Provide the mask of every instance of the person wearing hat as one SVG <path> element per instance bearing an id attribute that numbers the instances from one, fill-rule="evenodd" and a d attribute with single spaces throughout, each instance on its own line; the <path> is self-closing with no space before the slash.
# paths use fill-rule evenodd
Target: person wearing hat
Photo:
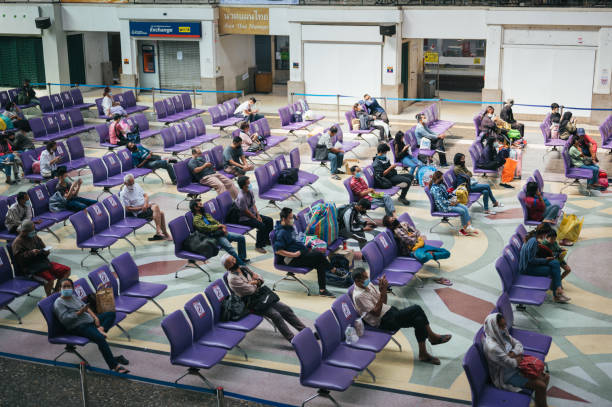
<path id="1" fill-rule="evenodd" d="M 234 112 L 234 116 L 238 117 L 242 117 L 249 122 L 253 122 L 260 119 L 265 116 L 258 114 L 259 110 L 255 105 L 257 101 L 254 97 L 250 97 L 248 100 L 242 103 L 236 108 Z"/>
<path id="2" fill-rule="evenodd" d="M 362 216 L 366 214 L 369 209 L 371 209 L 371 204 L 369 200 L 365 198 L 361 198 L 357 203 L 352 203 L 338 210 L 339 235 L 346 239 L 352 239 L 357 240 L 361 249 L 368 241 L 364 233 L 374 230 L 376 226 L 375 222 L 363 220 Z"/>
<path id="3" fill-rule="evenodd" d="M 127 144 L 127 139 L 125 136 L 129 130 L 129 125 L 122 120 L 122 114 L 115 114 L 113 117 L 113 121 L 109 127 L 109 142 L 114 145 L 123 145 Z"/>
<path id="4" fill-rule="evenodd" d="M 238 296 L 249 303 L 249 297 L 256 293 L 259 288 L 264 285 L 264 278 L 247 267 L 239 265 L 235 257 L 229 254 L 225 254 L 221 259 L 221 262 L 228 272 L 227 277 L 229 288 Z M 274 325 L 287 341 L 291 342 L 294 336 L 294 334 L 288 326 L 287 322 L 299 332 L 305 328 L 304 323 L 300 320 L 289 306 L 278 300 L 272 304 L 264 311 L 259 314 L 270 319 Z"/>
<path id="5" fill-rule="evenodd" d="M 509 124 L 510 124 L 511 128 L 519 131 L 521 138 L 524 137 L 524 124 L 517 122 L 514 118 L 512 108 L 514 101 L 513 99 L 508 99 L 502 109 L 500 113 L 500 118 Z"/>
<path id="6" fill-rule="evenodd" d="M 372 284 L 366 271 L 362 268 L 355 268 L 352 274 L 355 286 L 352 297 L 356 309 L 363 319 L 364 323 L 381 330 L 395 332 L 402 328 L 414 327 L 419 349 L 418 359 L 425 363 L 440 365 L 440 360 L 427 352 L 426 339 L 434 346 L 448 342 L 452 336 L 436 334 L 431 328 L 427 317 L 423 309 L 418 305 L 413 305 L 400 309 L 387 304 L 388 282 L 385 276 L 381 277 L 378 282 L 378 287 Z"/>
<path id="7" fill-rule="evenodd" d="M 59 280 L 69 277 L 71 269 L 67 266 L 54 262 L 50 262 L 48 258 L 50 251 L 43 242 L 37 235 L 34 223 L 30 220 L 24 220 L 19 228 L 19 233 L 17 237 L 13 242 L 11 246 L 15 261 L 17 274 L 23 275 L 40 280 L 45 280 L 44 287 L 47 296 L 59 290 Z M 53 282 L 55 279 L 58 282 L 53 289 Z"/>

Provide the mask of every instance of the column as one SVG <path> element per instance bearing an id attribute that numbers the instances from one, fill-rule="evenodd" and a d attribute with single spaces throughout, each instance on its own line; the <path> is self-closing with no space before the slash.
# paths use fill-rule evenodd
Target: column
<path id="1" fill-rule="evenodd" d="M 402 96 L 403 87 L 401 81 L 401 46 L 402 42 L 401 35 L 401 24 L 396 24 L 396 34 L 393 36 L 387 36 L 383 37 L 382 54 L 382 83 L 381 90 L 382 96 L 390 98 L 398 98 Z M 394 100 L 386 100 L 386 111 L 391 114 L 399 114 L 401 111 L 401 105 L 400 101 Z"/>
<path id="2" fill-rule="evenodd" d="M 137 54 L 136 41 L 130 37 L 129 20 L 123 18 L 120 22 L 120 39 L 122 64 L 120 81 L 123 86 L 127 86 L 138 87 L 139 83 L 137 73 Z"/>
<path id="3" fill-rule="evenodd" d="M 63 27 L 60 4 L 46 4 L 40 6 L 41 12 L 41 16 L 50 17 L 51 21 L 51 27 L 45 30 L 41 30 L 46 82 L 51 83 L 56 83 L 69 84 L 70 82 L 66 36 Z M 56 93 L 68 89 L 68 87 L 55 85 L 51 87 L 51 92 Z"/>
<path id="4" fill-rule="evenodd" d="M 109 83 L 112 78 L 112 70 L 110 67 L 109 59 L 108 36 L 107 32 L 83 32 L 83 38 L 85 59 L 86 81 L 89 84 L 104 84 Z M 110 70 L 110 78 L 105 78 L 109 73 L 104 74 L 103 70 Z M 104 62 L 106 66 L 103 67 Z M 108 81 L 104 79 L 110 79 Z"/>
<path id="5" fill-rule="evenodd" d="M 592 108 L 612 108 L 612 96 L 611 92 L 612 70 L 612 27 L 601 27 L 599 31 L 599 38 L 595 64 L 595 74 L 592 99 Z M 599 125 L 611 113 L 607 111 L 591 111 L 591 123 Z"/>
<path id="6" fill-rule="evenodd" d="M 221 74 L 218 66 L 217 47 L 219 40 L 217 21 L 206 20 L 201 22 L 202 30 L 202 36 L 200 42 L 200 58 L 201 80 L 201 90 L 224 90 L 224 78 Z M 202 103 L 207 106 L 215 105 L 227 99 L 233 98 L 238 95 L 218 93 L 202 93 Z"/>
<path id="7" fill-rule="evenodd" d="M 485 75 L 485 83 L 482 92 L 482 102 L 497 102 L 502 100 L 501 79 L 502 72 L 501 68 L 503 27 L 499 25 L 487 25 L 486 50 Z"/>
<path id="8" fill-rule="evenodd" d="M 305 85 L 303 75 L 303 57 L 301 23 L 290 22 L 289 39 L 290 43 L 289 47 L 290 67 L 290 79 L 287 83 L 287 88 L 288 100 L 291 104 L 295 100 L 303 97 L 300 96 L 294 97 L 292 101 L 291 93 L 305 93 Z"/>

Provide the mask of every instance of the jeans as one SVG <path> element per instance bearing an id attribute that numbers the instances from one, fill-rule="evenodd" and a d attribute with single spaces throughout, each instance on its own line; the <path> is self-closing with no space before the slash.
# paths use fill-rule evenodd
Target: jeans
<path id="1" fill-rule="evenodd" d="M 425 245 L 413 251 L 413 256 L 422 264 L 423 264 L 430 260 L 434 260 L 445 259 L 450 257 L 450 252 L 445 249 L 427 245 Z"/>
<path id="2" fill-rule="evenodd" d="M 579 168 L 583 168 L 588 169 L 593 171 L 593 177 L 589 180 L 586 182 L 590 185 L 596 183 L 598 183 L 599 177 L 599 167 L 595 165 L 583 165 L 583 166 Z"/>
<path id="3" fill-rule="evenodd" d="M 558 205 L 548 205 L 545 210 L 543 216 L 543 220 L 553 220 L 557 218 L 560 208 Z"/>
<path id="4" fill-rule="evenodd" d="M 561 277 L 560 264 L 558 260 L 553 260 L 545 264 L 529 264 L 524 272 L 524 274 L 535 276 L 539 276 L 550 277 L 552 280 L 552 284 L 553 294 L 555 293 L 557 288 L 561 286 Z"/>
<path id="5" fill-rule="evenodd" d="M 336 153 L 328 152 L 328 160 L 330 161 L 331 169 L 331 173 L 334 174 L 337 172 L 338 168 L 342 166 L 343 162 L 343 157 L 344 157 L 343 153 Z"/>
<path id="6" fill-rule="evenodd" d="M 262 222 L 252 218 L 245 220 L 238 221 L 240 225 L 248 226 L 257 229 L 256 240 L 255 248 L 262 248 L 270 243 L 269 239 L 269 235 L 273 228 L 273 222 L 272 218 L 260 214 Z"/>
<path id="7" fill-rule="evenodd" d="M 420 160 L 414 157 L 407 155 L 401 161 L 403 167 L 409 167 L 410 169 L 409 174 L 413 176 L 414 176 L 416 169 L 424 165 Z"/>
<path id="8" fill-rule="evenodd" d="M 89 206 L 96 204 L 97 202 L 96 200 L 80 197 L 74 197 L 76 198 L 69 199 L 66 204 L 66 209 L 70 211 L 77 212 L 85 209 Z"/>
<path id="9" fill-rule="evenodd" d="M 392 198 L 388 195 L 384 194 L 383 198 L 373 198 L 371 202 L 371 203 L 376 205 L 379 206 L 384 206 L 385 210 L 385 214 L 388 216 L 392 216 L 395 210 Z"/>
<path id="10" fill-rule="evenodd" d="M 110 370 L 113 370 L 117 365 L 117 363 L 108 344 L 105 337 L 99 332 L 94 323 L 89 323 L 85 324 L 81 324 L 72 330 L 75 335 L 85 337 L 96 343 Z M 114 325 L 115 319 L 115 312 L 106 312 L 98 315 L 98 319 L 100 320 L 100 324 L 106 333 Z"/>
<path id="11" fill-rule="evenodd" d="M 287 325 L 286 321 L 293 326 L 296 330 L 300 331 L 304 329 L 305 327 L 301 320 L 296 315 L 291 308 L 282 302 L 278 301 L 266 310 L 262 315 L 269 318 L 286 340 L 290 341 L 293 339 L 294 335 Z"/>
<path id="12" fill-rule="evenodd" d="M 244 236 L 233 232 L 228 232 L 226 236 L 217 237 L 217 242 L 219 246 L 229 254 L 236 258 L 236 260 L 239 265 L 245 265 L 244 259 L 246 259 L 246 245 Z M 230 242 L 238 242 L 238 255 L 236 252 Z"/>
<path id="13" fill-rule="evenodd" d="M 159 159 L 160 160 L 148 161 L 142 166 L 149 169 L 154 170 L 161 168 L 166 170 L 170 179 L 172 183 L 176 182 L 176 177 L 173 166 L 167 160 Z"/>
<path id="14" fill-rule="evenodd" d="M 460 214 L 462 226 L 463 227 L 467 226 L 469 221 L 470 221 L 469 208 L 466 206 L 462 204 L 458 204 L 454 206 L 449 206 L 449 211 L 452 212 Z"/>
<path id="15" fill-rule="evenodd" d="M 300 256 L 291 260 L 288 265 L 292 267 L 304 267 L 315 268 L 317 272 L 317 277 L 319 288 L 322 290 L 326 288 L 326 272 L 332 269 L 332 267 L 330 263 L 322 252 L 309 250 L 300 255 Z"/>
<path id="16" fill-rule="evenodd" d="M 245 118 L 245 120 L 249 122 L 253 122 L 258 120 L 264 117 L 264 116 L 259 114 L 253 113 L 252 113 L 247 116 L 249 117 L 245 117 L 244 114 L 238 114 L 234 116 L 239 117 Z"/>
<path id="17" fill-rule="evenodd" d="M 413 305 L 400 310 L 393 306 L 382 316 L 379 328 L 388 331 L 396 331 L 402 328 L 414 327 L 417 340 L 420 344 L 428 338 L 427 327 L 429 324 L 427 317 L 422 308 L 418 305 Z"/>
<path id="18" fill-rule="evenodd" d="M 14 154 L 9 154 L 4 155 L 0 157 L 0 165 L 5 174 L 7 178 L 11 176 L 12 168 L 14 160 Z"/>
<path id="19" fill-rule="evenodd" d="M 410 175 L 396 174 L 388 178 L 394 186 L 395 186 L 402 183 L 406 183 L 408 185 L 405 187 L 401 188 L 400 193 L 400 198 L 405 198 L 406 195 L 409 189 L 412 184 L 414 177 Z"/>
<path id="20" fill-rule="evenodd" d="M 483 194 L 483 198 L 484 206 L 485 211 L 489 209 L 489 200 L 490 198 L 494 205 L 495 203 L 496 205 L 497 201 L 494 197 L 491 190 L 490 185 L 486 184 L 473 184 L 470 188 L 471 192 L 478 192 Z"/>

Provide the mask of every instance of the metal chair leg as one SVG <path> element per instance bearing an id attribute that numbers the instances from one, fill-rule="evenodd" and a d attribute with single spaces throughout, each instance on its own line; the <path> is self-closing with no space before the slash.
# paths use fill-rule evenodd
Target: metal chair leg
<path id="1" fill-rule="evenodd" d="M 75 345 L 71 345 L 67 344 L 68 345 L 65 345 L 64 351 L 57 356 L 54 360 L 55 361 L 56 361 L 62 356 L 67 353 L 72 353 L 76 355 L 79 359 L 87 365 L 89 365 L 88 361 L 77 351 Z"/>
<path id="2" fill-rule="evenodd" d="M 402 347 L 400 343 L 392 336 L 391 339 L 399 348 L 400 353 L 402 351 Z"/>
<path id="3" fill-rule="evenodd" d="M 20 317 L 10 306 L 6 305 L 5 305 L 4 309 L 5 308 L 15 316 L 18 320 L 19 324 L 22 324 L 22 321 Z"/>
<path id="4" fill-rule="evenodd" d="M 136 246 L 126 237 L 121 238 L 123 239 L 129 243 L 133 248 L 134 252 L 136 251 Z M 109 250 L 110 252 L 110 247 Z"/>
<path id="5" fill-rule="evenodd" d="M 369 368 L 366 368 L 365 370 L 372 378 L 373 382 L 376 382 L 376 378 L 374 374 L 373 374 Z"/>
<path id="6" fill-rule="evenodd" d="M 193 375 L 197 376 L 205 382 L 205 383 L 209 388 L 214 390 L 215 386 L 202 375 L 197 368 L 190 367 L 187 371 L 186 373 L 185 373 L 176 380 L 175 383 L 177 383 L 183 378 L 188 375 Z"/>
<path id="7" fill-rule="evenodd" d="M 236 345 L 235 348 L 241 352 L 245 358 L 246 361 L 248 361 L 248 356 L 246 352 L 238 345 Z"/>
<path id="8" fill-rule="evenodd" d="M 162 312 L 162 316 L 165 316 L 165 310 L 161 306 L 160 304 L 156 302 L 154 298 L 151 298 L 150 301 L 156 305 L 161 311 Z"/>
<path id="9" fill-rule="evenodd" d="M 307 295 L 310 296 L 310 290 L 308 286 L 306 285 L 297 277 L 292 272 L 288 272 L 284 277 L 278 280 L 273 283 L 273 290 L 275 290 L 278 283 L 285 280 L 292 280 L 297 282 L 303 286 L 306 290 L 307 291 Z"/>
<path id="10" fill-rule="evenodd" d="M 131 342 L 131 337 L 125 329 L 120 326 L 121 325 L 117 323 L 116 325 L 127 337 L 129 342 L 130 340 Z"/>
<path id="11" fill-rule="evenodd" d="M 273 328 L 275 333 L 279 331 L 277 329 L 276 327 L 272 321 L 269 317 L 263 316 L 263 317 Z"/>
<path id="12" fill-rule="evenodd" d="M 48 227 L 49 228 L 45 228 L 44 230 L 49 233 L 53 236 L 55 237 L 59 244 L 60 240 L 60 238 Z"/>
<path id="13" fill-rule="evenodd" d="M 199 269 L 206 274 L 209 279 L 209 282 L 212 282 L 211 277 L 209 273 L 204 269 L 198 265 L 196 261 L 192 260 L 188 260 L 184 265 L 175 272 L 175 278 L 178 278 L 178 272 L 186 268 L 197 268 Z"/>
<path id="14" fill-rule="evenodd" d="M 315 394 L 304 400 L 302 404 L 300 405 L 303 407 L 309 402 L 318 397 L 326 398 L 327 399 L 331 401 L 336 407 L 340 407 L 340 403 L 339 405 L 336 400 L 332 397 L 329 391 L 330 390 L 323 389 L 319 389 L 316 394 Z"/>

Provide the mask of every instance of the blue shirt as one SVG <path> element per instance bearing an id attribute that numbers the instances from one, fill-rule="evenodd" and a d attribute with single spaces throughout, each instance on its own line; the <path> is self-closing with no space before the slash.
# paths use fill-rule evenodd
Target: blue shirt
<path id="1" fill-rule="evenodd" d="M 380 105 L 375 98 L 370 98 L 370 99 L 364 102 L 369 111 L 370 114 L 377 113 L 383 113 L 385 112 L 383 108 Z"/>
<path id="2" fill-rule="evenodd" d="M 423 137 L 427 138 L 431 140 L 436 140 L 439 136 L 425 125 L 420 124 L 422 123 L 418 123 L 415 129 L 415 136 L 418 144 L 420 145 L 420 142 Z"/>
<path id="3" fill-rule="evenodd" d="M 535 237 L 533 237 L 526 242 L 525 242 L 521 248 L 519 260 L 519 270 L 522 275 L 528 269 L 529 265 L 541 265 L 549 263 L 545 258 L 538 258 L 537 255 L 538 247 L 538 243 Z"/>
<path id="4" fill-rule="evenodd" d="M 134 167 L 136 167 L 150 154 L 150 150 L 149 150 L 141 145 L 137 145 L 137 150 L 133 152 L 131 152 L 132 156 L 132 159 Z"/>
<path id="5" fill-rule="evenodd" d="M 303 253 L 307 250 L 305 245 L 301 242 L 297 240 L 296 232 L 294 227 L 290 226 L 282 226 L 278 221 L 275 228 L 274 245 L 274 251 L 284 250 L 291 252 L 299 251 Z"/>

